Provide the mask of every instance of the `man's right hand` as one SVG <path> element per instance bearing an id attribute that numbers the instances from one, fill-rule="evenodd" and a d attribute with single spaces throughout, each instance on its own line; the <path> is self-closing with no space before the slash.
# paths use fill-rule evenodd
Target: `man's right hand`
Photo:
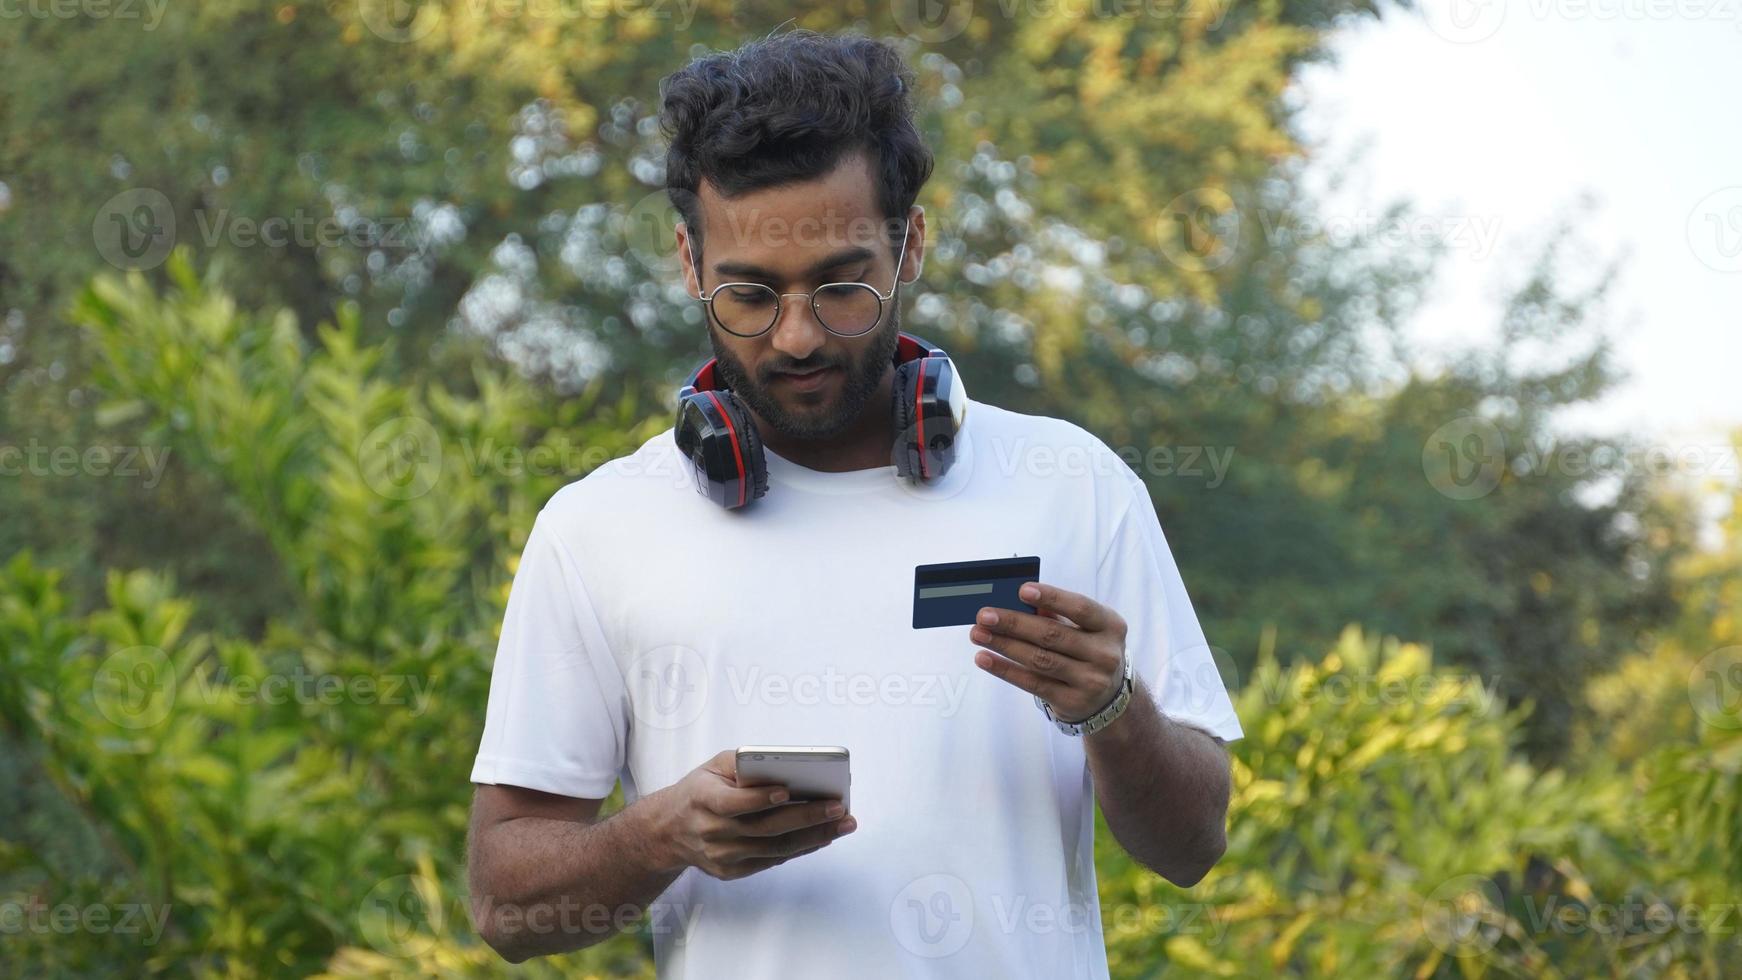
<path id="1" fill-rule="evenodd" d="M 788 803 L 787 788 L 775 785 L 737 786 L 734 749 L 726 749 L 656 795 L 665 796 L 661 827 L 669 855 L 683 867 L 694 866 L 722 881 L 743 878 L 819 849 L 857 828 L 852 816 L 843 816 L 839 799 Z"/>

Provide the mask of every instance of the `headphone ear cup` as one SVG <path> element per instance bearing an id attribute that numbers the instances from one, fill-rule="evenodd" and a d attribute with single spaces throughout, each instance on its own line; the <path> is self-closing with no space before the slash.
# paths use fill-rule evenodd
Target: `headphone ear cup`
<path id="1" fill-rule="evenodd" d="M 707 390 L 690 394 L 681 400 L 673 435 L 680 452 L 689 460 L 698 492 L 728 509 L 735 509 L 765 494 L 767 489 L 767 472 L 759 434 L 741 403 L 728 390 Z M 740 479 L 741 465 L 748 479 Z"/>
<path id="2" fill-rule="evenodd" d="M 915 399 L 913 394 L 917 372 L 921 369 L 922 359 L 912 359 L 896 365 L 892 387 L 892 417 L 894 422 L 895 440 L 892 449 L 892 458 L 899 476 L 910 479 L 920 472 L 918 432 L 914 415 Z"/>
<path id="3" fill-rule="evenodd" d="M 716 392 L 723 405 L 739 438 L 751 479 L 748 501 L 758 499 L 767 494 L 768 478 L 763 446 L 758 430 L 746 409 L 730 390 Z"/>

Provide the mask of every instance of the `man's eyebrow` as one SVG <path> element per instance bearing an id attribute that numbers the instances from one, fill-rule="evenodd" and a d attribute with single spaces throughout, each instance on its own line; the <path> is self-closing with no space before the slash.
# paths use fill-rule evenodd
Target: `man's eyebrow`
<path id="1" fill-rule="evenodd" d="M 841 249 L 813 263 L 803 271 L 802 277 L 813 277 L 834 268 L 871 259 L 875 253 L 867 247 L 854 246 Z M 724 261 L 713 264 L 714 271 L 721 276 L 741 276 L 753 279 L 778 280 L 779 276 L 772 271 L 751 263 Z"/>

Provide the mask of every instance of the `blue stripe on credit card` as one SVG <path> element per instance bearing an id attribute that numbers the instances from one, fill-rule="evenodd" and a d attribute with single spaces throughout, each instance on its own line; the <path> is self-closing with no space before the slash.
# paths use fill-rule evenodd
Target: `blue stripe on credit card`
<path id="1" fill-rule="evenodd" d="M 1018 590 L 1023 583 L 1039 580 L 1039 556 L 996 559 L 916 566 L 913 614 L 913 629 L 973 624 L 980 609 L 988 606 L 1034 612 L 1035 607 L 1019 599 Z"/>

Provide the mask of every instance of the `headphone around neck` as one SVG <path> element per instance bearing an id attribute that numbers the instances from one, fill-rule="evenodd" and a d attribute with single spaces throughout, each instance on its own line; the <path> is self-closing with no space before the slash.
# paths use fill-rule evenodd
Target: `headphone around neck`
<path id="1" fill-rule="evenodd" d="M 761 439 L 745 405 L 720 382 L 716 358 L 710 358 L 694 371 L 679 392 L 674 435 L 679 449 L 690 461 L 697 491 L 729 510 L 739 509 L 767 493 L 767 470 Z M 964 425 L 967 400 L 965 390 L 947 354 L 941 348 L 905 332 L 898 333 L 891 409 L 896 436 L 891 458 L 901 479 L 929 481 L 942 477 L 954 460 L 956 437 Z"/>

